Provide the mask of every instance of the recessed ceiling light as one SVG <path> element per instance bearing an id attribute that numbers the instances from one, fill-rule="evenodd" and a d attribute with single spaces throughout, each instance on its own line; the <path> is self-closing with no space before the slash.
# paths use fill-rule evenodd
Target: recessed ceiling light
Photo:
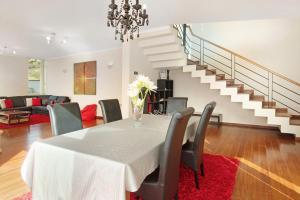
<path id="1" fill-rule="evenodd" d="M 67 43 L 67 39 L 65 37 L 61 42 L 62 44 L 66 44 Z"/>

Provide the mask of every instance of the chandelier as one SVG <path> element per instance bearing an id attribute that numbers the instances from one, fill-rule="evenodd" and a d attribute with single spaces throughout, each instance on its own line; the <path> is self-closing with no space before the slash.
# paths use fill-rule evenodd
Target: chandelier
<path id="1" fill-rule="evenodd" d="M 118 10 L 118 5 L 115 4 L 115 0 L 112 0 L 110 6 L 109 4 L 109 9 L 107 19 L 108 19 L 107 24 L 108 28 L 110 26 L 115 28 L 115 39 L 117 40 L 118 36 L 123 43 L 124 41 L 124 37 L 126 37 L 127 35 L 127 40 L 128 42 L 128 35 L 132 41 L 134 37 L 134 33 L 137 32 L 135 36 L 139 37 L 139 27 L 144 26 L 149 24 L 148 14 L 147 14 L 145 5 L 141 6 L 141 5 L 138 0 L 136 0 L 136 2 L 133 6 L 132 1 L 133 0 L 122 0 L 121 4 L 119 9 Z"/>

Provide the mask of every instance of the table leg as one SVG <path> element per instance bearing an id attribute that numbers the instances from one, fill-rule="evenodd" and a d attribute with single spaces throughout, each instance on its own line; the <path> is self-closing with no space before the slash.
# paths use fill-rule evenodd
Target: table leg
<path id="1" fill-rule="evenodd" d="M 126 200 L 130 200 L 130 192 L 126 191 Z"/>

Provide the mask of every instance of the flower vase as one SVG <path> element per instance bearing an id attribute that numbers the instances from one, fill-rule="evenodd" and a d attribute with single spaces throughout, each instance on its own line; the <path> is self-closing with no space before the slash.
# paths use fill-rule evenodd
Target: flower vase
<path id="1" fill-rule="evenodd" d="M 133 119 L 138 122 L 139 121 L 143 120 L 142 119 L 143 111 L 144 106 L 134 106 L 133 111 Z"/>

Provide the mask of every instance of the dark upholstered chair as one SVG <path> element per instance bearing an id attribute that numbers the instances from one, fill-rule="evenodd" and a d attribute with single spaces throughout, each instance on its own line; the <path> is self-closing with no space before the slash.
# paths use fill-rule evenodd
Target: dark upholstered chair
<path id="1" fill-rule="evenodd" d="M 144 200 L 170 200 L 174 198 L 178 199 L 179 170 L 180 160 L 180 156 L 182 147 L 183 139 L 189 119 L 194 112 L 194 108 L 187 108 L 180 112 L 176 112 L 172 117 L 167 133 L 166 139 L 160 155 L 159 168 L 146 177 L 144 181 L 139 189 L 136 194 L 139 199 L 140 196 Z"/>
<path id="2" fill-rule="evenodd" d="M 80 110 L 78 103 L 65 103 L 67 104 L 62 104 L 48 105 L 47 107 L 49 111 L 52 130 L 53 135 L 59 135 L 79 130 L 83 128 Z"/>
<path id="3" fill-rule="evenodd" d="M 105 100 L 100 100 L 99 103 L 101 107 L 103 116 L 104 123 L 108 123 L 119 120 L 122 120 L 122 115 L 120 105 L 118 99 L 109 99 Z"/>
<path id="4" fill-rule="evenodd" d="M 188 98 L 184 97 L 169 97 L 167 101 L 167 105 L 166 114 L 172 114 L 178 111 L 180 111 L 186 108 L 187 108 L 187 104 Z"/>
<path id="5" fill-rule="evenodd" d="M 184 164 L 188 166 L 193 169 L 194 173 L 196 188 L 199 189 L 198 174 L 198 170 L 200 165 L 201 171 L 201 175 L 204 176 L 204 165 L 202 157 L 203 157 L 203 152 L 205 136 L 207 127 L 212 113 L 217 103 L 213 102 L 209 102 L 211 103 L 207 104 L 204 110 L 197 128 L 194 140 L 193 142 L 188 141 L 183 147 L 182 149 L 181 158 Z"/>

